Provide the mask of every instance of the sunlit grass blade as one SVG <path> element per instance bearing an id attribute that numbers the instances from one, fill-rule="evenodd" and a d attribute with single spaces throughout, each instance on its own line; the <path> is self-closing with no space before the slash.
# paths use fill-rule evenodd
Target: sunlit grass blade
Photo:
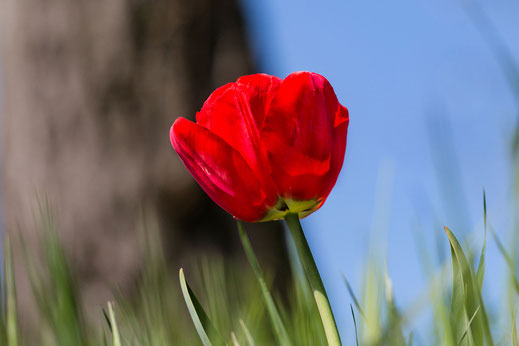
<path id="1" fill-rule="evenodd" d="M 360 326 L 360 344 L 376 345 L 381 343 L 384 331 L 383 320 L 383 282 L 381 276 L 381 269 L 379 259 L 372 256 L 368 261 L 364 274 L 362 293 L 362 305 L 366 316 L 365 323 Z"/>
<path id="2" fill-rule="evenodd" d="M 112 302 L 108 302 L 108 309 L 110 324 L 110 328 L 112 335 L 112 345 L 115 346 L 120 346 L 122 345 L 119 331 L 113 308 L 113 304 Z"/>
<path id="3" fill-rule="evenodd" d="M 292 275 L 293 294 L 291 294 L 288 304 L 289 309 L 285 319 L 289 324 L 288 326 L 292 343 L 296 345 L 327 345 L 325 333 L 317 307 L 307 278 L 304 269 L 300 260 L 296 246 L 288 228 L 285 228 L 285 236 L 287 249 Z"/>
<path id="4" fill-rule="evenodd" d="M 328 297 L 319 272 L 300 223 L 299 216 L 297 213 L 288 213 L 285 217 L 285 221 L 291 234 L 307 278 L 313 293 L 314 298 L 316 303 L 325 333 L 328 344 L 334 346 L 341 345 L 340 337 Z"/>
<path id="5" fill-rule="evenodd" d="M 244 250 L 255 275 L 261 288 L 262 293 L 272 324 L 275 333 L 274 333 L 277 340 L 280 345 L 290 345 L 291 343 L 287 332 L 278 310 L 268 288 L 263 276 L 262 272 L 247 235 L 241 223 L 238 220 L 237 224 L 240 237 Z"/>
<path id="6" fill-rule="evenodd" d="M 448 346 L 456 346 L 456 340 L 454 327 L 452 323 L 452 314 L 453 306 L 447 307 L 445 301 L 446 301 L 443 289 L 438 283 L 433 283 L 434 285 L 431 291 L 431 301 L 433 305 L 434 318 L 435 318 L 434 330 L 437 344 L 442 344 Z"/>
<path id="7" fill-rule="evenodd" d="M 449 311 L 449 328 L 445 331 L 452 333 L 447 337 L 452 341 L 452 345 L 457 345 L 456 340 L 460 340 L 464 326 L 462 322 L 465 318 L 466 314 L 465 303 L 465 290 L 464 281 L 461 273 L 459 261 L 458 261 L 453 247 L 451 244 L 452 268 L 452 272 L 453 276 L 452 281 L 452 287 Z M 472 333 L 469 329 L 466 333 Z"/>
<path id="8" fill-rule="evenodd" d="M 459 275 L 454 276 L 454 280 L 453 285 L 463 289 L 463 303 L 466 316 L 471 316 L 475 315 L 475 319 L 468 327 L 467 333 L 473 340 L 476 345 L 493 344 L 490 328 L 480 291 L 474 276 L 473 271 L 457 239 L 449 228 L 444 227 L 450 242 L 453 262 L 453 272 L 459 271 Z M 480 313 L 474 314 L 479 309 L 481 309 Z M 460 301 L 456 301 L 455 304 L 460 304 Z"/>
<path id="9" fill-rule="evenodd" d="M 458 346 L 461 345 L 465 337 L 466 337 L 470 327 L 472 323 L 472 322 L 479 311 L 480 307 L 479 305 L 478 307 L 470 319 L 465 330 L 460 339 L 458 343 Z"/>
<path id="10" fill-rule="evenodd" d="M 386 326 L 383 338 L 382 337 L 383 342 L 389 341 L 390 344 L 395 345 L 405 345 L 405 340 L 402 329 L 403 321 L 403 317 L 400 312 L 396 305 L 393 294 L 392 284 L 386 270 L 385 277 L 385 295 L 386 299 L 385 302 L 387 313 L 387 319 Z"/>
<path id="11" fill-rule="evenodd" d="M 4 263 L 5 283 L 4 281 L 5 289 L 5 322 L 6 342 L 7 346 L 17 346 L 19 343 L 19 335 L 16 300 L 16 290 L 12 251 L 10 240 L 7 235 L 4 239 Z"/>
<path id="12" fill-rule="evenodd" d="M 242 346 L 239 343 L 237 338 L 234 332 L 231 332 L 231 340 L 233 344 L 233 346 Z"/>
<path id="13" fill-rule="evenodd" d="M 179 269 L 179 276 L 181 288 L 184 298 L 186 304 L 193 322 L 201 340 L 204 346 L 217 345 L 225 345 L 222 339 L 207 315 L 185 279 L 183 269 Z"/>
<path id="14" fill-rule="evenodd" d="M 255 346 L 255 343 L 251 333 L 250 332 L 245 323 L 242 319 L 239 320 L 240 324 L 244 333 L 249 346 Z"/>
<path id="15" fill-rule="evenodd" d="M 487 226 L 487 212 L 486 199 L 485 190 L 483 190 L 483 198 L 484 220 L 484 237 L 483 244 L 481 252 L 478 266 L 476 275 L 476 279 L 480 292 L 482 289 L 485 271 L 485 258 L 486 248 Z"/>

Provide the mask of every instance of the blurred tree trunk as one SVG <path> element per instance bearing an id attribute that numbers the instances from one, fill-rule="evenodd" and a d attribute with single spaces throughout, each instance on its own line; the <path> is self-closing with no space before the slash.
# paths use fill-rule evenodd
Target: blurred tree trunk
<path id="1" fill-rule="evenodd" d="M 156 211 L 167 252 L 177 263 L 190 248 L 209 246 L 229 254 L 240 251 L 231 217 L 217 207 L 200 189 L 183 166 L 169 143 L 169 129 L 175 118 L 182 115 L 192 118 L 213 89 L 253 70 L 238 6 L 233 0 L 92 0 L 88 1 L 52 0 L 1 0 L 0 7 L 1 59 L 4 81 L 4 91 L 1 132 L 2 164 L 2 193 L 6 231 L 28 233 L 37 227 L 34 216 L 38 195 L 49 200 L 57 212 L 61 235 L 79 273 L 85 301 L 89 304 L 104 303 L 114 283 L 125 287 L 134 280 L 140 262 L 136 221 L 141 209 L 149 207 Z M 258 240 L 267 250 L 264 256 L 278 258 L 283 244 L 278 226 L 263 226 Z M 21 287 L 22 303 L 29 290 L 26 284 Z"/>

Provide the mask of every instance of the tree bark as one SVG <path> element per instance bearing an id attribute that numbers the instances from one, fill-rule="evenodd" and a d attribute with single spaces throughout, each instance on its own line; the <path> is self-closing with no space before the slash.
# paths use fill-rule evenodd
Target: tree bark
<path id="1" fill-rule="evenodd" d="M 140 263 L 136 219 L 142 209 L 155 209 L 169 257 L 177 261 L 190 249 L 207 245 L 231 254 L 238 250 L 232 219 L 206 196 L 183 166 L 169 143 L 169 128 L 177 116 L 192 117 L 213 89 L 253 70 L 238 6 L 234 0 L 92 0 L 86 1 L 54 0 L 1 0 L 0 7 L 1 58 L 4 90 L 1 132 L 2 166 L 2 193 L 5 229 L 9 232 L 22 232 L 26 237 L 39 226 L 33 215 L 39 199 L 47 199 L 57 212 L 60 234 L 78 272 L 85 302 L 91 305 L 102 304 L 111 297 L 110 288 L 115 284 L 125 287 L 133 281 Z M 272 227 L 260 237 L 264 248 L 279 249 L 266 253 L 276 257 L 282 243 L 282 233 Z M 19 285 L 23 311 L 26 307 L 23 298 L 30 295 L 27 283 Z"/>

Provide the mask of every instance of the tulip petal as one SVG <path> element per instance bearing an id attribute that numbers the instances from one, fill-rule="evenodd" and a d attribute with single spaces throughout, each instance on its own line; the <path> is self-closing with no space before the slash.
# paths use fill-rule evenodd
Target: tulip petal
<path id="1" fill-rule="evenodd" d="M 345 146 L 345 142 L 337 141 L 334 135 L 334 128 L 346 123 L 345 114 L 338 111 L 341 107 L 330 83 L 323 77 L 317 74 L 308 72 L 298 72 L 290 75 L 283 81 L 270 107 L 261 132 L 261 141 L 267 152 L 271 163 L 273 177 L 278 189 L 284 193 L 284 197 L 304 200 L 318 197 L 323 199 L 322 191 L 327 189 L 330 178 L 335 183 L 336 177 L 330 177 L 330 172 L 335 172 L 335 167 L 338 160 L 335 156 L 341 152 L 340 146 Z M 335 144 L 340 147 L 335 149 Z"/>
<path id="2" fill-rule="evenodd" d="M 321 196 L 328 196 L 336 182 L 343 165 L 345 154 L 347 139 L 347 132 L 349 124 L 349 113 L 346 107 L 339 105 L 335 118 L 335 125 L 332 131 L 333 141 L 334 145 L 332 150 L 330 170 L 328 176 L 321 192 Z"/>
<path id="3" fill-rule="evenodd" d="M 271 178 L 271 169 L 265 152 L 260 143 L 259 130 L 262 126 L 267 111 L 281 82 L 279 78 L 263 74 L 256 74 L 242 77 L 234 83 L 229 83 L 217 89 L 207 100 L 201 110 L 197 115 L 197 123 L 220 137 L 241 154 L 241 155 L 252 169 L 257 177 L 271 194 L 277 194 L 276 188 Z"/>
<path id="4" fill-rule="evenodd" d="M 265 117 L 282 81 L 280 78 L 264 74 L 255 74 L 241 77 L 236 81 L 236 85 L 239 91 L 243 93 L 248 100 L 252 114 L 253 115 L 258 129 L 261 130 L 263 123 Z"/>
<path id="5" fill-rule="evenodd" d="M 221 137 L 237 150 L 245 146 L 243 154 L 244 159 L 254 154 L 246 151 L 257 141 L 265 116 L 281 82 L 279 78 L 263 74 L 257 74 L 241 77 L 234 83 L 229 83 L 215 90 L 206 101 L 197 116 L 197 123 Z"/>
<path id="6" fill-rule="evenodd" d="M 273 197 L 266 194 L 262 185 L 240 153 L 233 148 L 220 137 L 207 129 L 183 118 L 178 118 L 173 125 L 170 132 L 170 140 L 186 167 L 207 194 L 221 207 L 235 217 L 247 221 L 258 221 L 276 201 L 277 195 Z"/>

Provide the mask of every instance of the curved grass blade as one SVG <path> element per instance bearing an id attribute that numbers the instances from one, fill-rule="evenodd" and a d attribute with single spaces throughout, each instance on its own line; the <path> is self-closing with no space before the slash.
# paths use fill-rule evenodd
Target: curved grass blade
<path id="1" fill-rule="evenodd" d="M 219 345 L 225 345 L 225 344 L 214 326 L 207 315 L 185 279 L 182 267 L 179 271 L 179 276 L 182 293 L 186 304 L 193 322 L 201 340 L 204 346 Z"/>
<path id="2" fill-rule="evenodd" d="M 117 323 L 113 309 L 113 304 L 112 302 L 108 302 L 108 310 L 110 323 L 110 327 L 112 334 L 112 345 L 115 346 L 120 346 L 122 345 L 119 331 Z"/>
<path id="3" fill-rule="evenodd" d="M 350 303 L 350 307 L 352 315 L 354 326 L 355 336 L 356 342 L 356 346 L 359 346 L 359 342 L 358 337 L 357 326 L 354 311 L 352 306 Z"/>
<path id="4" fill-rule="evenodd" d="M 470 327 L 472 323 L 472 322 L 479 311 L 480 307 L 479 305 L 478 307 L 472 316 L 467 325 L 467 326 L 458 343 L 458 346 L 461 345 L 468 332 Z"/>
<path id="5" fill-rule="evenodd" d="M 249 346 L 255 346 L 255 343 L 251 333 L 242 319 L 241 318 L 239 322 L 243 330 Z"/>
<path id="6" fill-rule="evenodd" d="M 291 343 L 287 332 L 278 310 L 268 288 L 263 276 L 262 272 L 247 235 L 241 223 L 238 220 L 237 225 L 241 241 L 249 262 L 260 285 L 262 293 L 274 330 L 276 339 L 280 345 L 290 345 Z"/>
<path id="7" fill-rule="evenodd" d="M 233 343 L 233 346 L 241 346 L 238 341 L 236 336 L 234 332 L 231 332 L 231 339 Z"/>
<path id="8" fill-rule="evenodd" d="M 327 341 L 330 346 L 334 345 L 341 346 L 341 341 L 337 326 L 325 288 L 318 269 L 302 228 L 299 217 L 297 213 L 288 213 L 284 218 L 290 232 L 295 245 L 307 279 L 312 290 L 324 330 Z"/>
<path id="9" fill-rule="evenodd" d="M 459 276 L 455 276 L 453 280 L 461 280 L 459 284 L 463 289 L 463 303 L 466 314 L 470 316 L 475 315 L 475 319 L 469 326 L 467 333 L 472 335 L 475 345 L 481 345 L 488 344 L 493 346 L 493 343 L 488 320 L 481 295 L 474 274 L 464 253 L 458 241 L 452 232 L 448 227 L 444 227 L 450 242 L 453 264 L 453 271 L 459 271 Z M 474 314 L 479 308 L 482 310 L 479 314 Z M 455 281 L 452 286 L 456 285 Z"/>
<path id="10" fill-rule="evenodd" d="M 110 331 L 111 333 L 112 331 L 112 324 L 109 316 L 108 315 L 108 314 L 104 308 L 103 307 L 102 312 L 104 317 Z"/>
<path id="11" fill-rule="evenodd" d="M 484 220 L 484 239 L 481 253 L 477 271 L 476 275 L 476 279 L 480 292 L 482 289 L 485 271 L 485 257 L 486 249 L 487 227 L 487 214 L 486 199 L 485 190 L 483 190 L 483 198 Z"/>

